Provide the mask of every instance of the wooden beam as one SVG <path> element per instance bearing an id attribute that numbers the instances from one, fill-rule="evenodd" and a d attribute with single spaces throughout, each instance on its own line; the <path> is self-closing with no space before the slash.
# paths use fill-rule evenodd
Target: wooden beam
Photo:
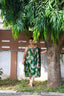
<path id="1" fill-rule="evenodd" d="M 11 52 L 11 68 L 10 79 L 13 80 L 17 78 L 17 52 Z"/>

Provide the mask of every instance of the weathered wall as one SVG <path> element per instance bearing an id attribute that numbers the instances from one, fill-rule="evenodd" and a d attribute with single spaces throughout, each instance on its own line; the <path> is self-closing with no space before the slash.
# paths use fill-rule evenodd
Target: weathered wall
<path id="1" fill-rule="evenodd" d="M 10 72 L 11 66 L 10 62 L 11 64 L 11 52 L 9 51 L 0 51 L 0 68 L 4 69 L 3 70 L 3 72 L 2 79 L 6 79 L 6 78 L 10 77 Z M 24 52 L 18 51 L 17 56 L 17 78 L 18 80 L 25 79 L 26 78 L 23 71 L 24 65 L 22 65 L 22 60 Z M 43 54 L 41 54 L 41 77 L 37 78 L 34 79 L 36 80 L 47 80 L 48 76 L 47 71 L 47 54 L 45 53 Z M 64 64 L 61 62 L 60 61 L 61 65 L 61 75 L 64 80 Z M 64 59 L 64 54 L 63 57 Z"/>
<path id="2" fill-rule="evenodd" d="M 45 53 L 43 54 L 41 54 L 41 77 L 37 78 L 34 79 L 36 80 L 43 80 L 43 81 L 48 79 L 47 68 L 47 54 Z M 25 79 L 26 78 L 23 71 L 24 66 L 22 64 L 22 59 L 24 52 L 18 52 L 18 56 L 17 69 L 17 79 L 22 80 L 20 79 Z M 64 80 L 64 65 L 61 61 L 60 59 L 61 67 L 61 75 Z M 64 59 L 64 54 L 63 57 Z M 27 79 L 28 79 L 28 78 L 27 77 Z"/>
<path id="3" fill-rule="evenodd" d="M 10 77 L 10 71 L 11 59 L 11 52 L 9 51 L 0 51 L 0 68 L 2 68 L 3 74 L 2 75 L 2 79 L 5 79 Z"/>

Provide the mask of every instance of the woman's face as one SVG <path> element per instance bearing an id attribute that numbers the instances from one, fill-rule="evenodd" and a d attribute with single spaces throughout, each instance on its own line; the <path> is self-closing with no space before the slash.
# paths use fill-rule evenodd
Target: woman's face
<path id="1" fill-rule="evenodd" d="M 31 39 L 29 39 L 29 44 L 32 45 L 33 44 L 33 40 Z"/>

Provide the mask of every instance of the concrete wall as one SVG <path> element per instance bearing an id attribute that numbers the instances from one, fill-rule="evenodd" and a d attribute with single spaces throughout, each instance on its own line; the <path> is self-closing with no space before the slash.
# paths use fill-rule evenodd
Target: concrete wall
<path id="1" fill-rule="evenodd" d="M 48 79 L 47 66 L 47 54 L 45 53 L 43 54 L 41 54 L 41 77 L 37 78 L 35 78 L 35 80 L 39 80 L 42 81 L 43 79 L 43 81 Z M 24 52 L 18 52 L 18 56 L 17 69 L 17 79 L 21 80 L 22 79 L 26 79 L 25 75 L 23 71 L 24 69 L 23 70 L 24 66 L 23 64 L 22 66 L 22 60 Z M 60 59 L 61 71 L 61 75 L 64 80 L 64 65 Z M 64 54 L 63 57 L 64 59 Z M 28 78 L 27 77 L 27 79 L 28 79 Z"/>
<path id="2" fill-rule="evenodd" d="M 9 51 L 0 51 L 0 68 L 4 69 L 3 70 L 3 72 L 2 79 L 6 79 L 6 78 L 10 77 L 10 70 L 11 66 L 10 68 L 11 64 L 11 52 Z M 18 80 L 25 79 L 26 79 L 25 75 L 23 69 L 24 71 L 24 65 L 22 65 L 22 60 L 24 52 L 18 51 L 17 58 L 17 78 Z M 47 80 L 48 76 L 47 69 L 47 54 L 45 53 L 41 55 L 41 77 L 37 78 L 34 79 L 36 80 Z M 61 75 L 64 80 L 64 65 L 60 60 L 61 68 Z M 63 57 L 64 59 L 64 54 Z M 28 78 L 27 77 L 27 79 L 28 79 Z"/>
<path id="3" fill-rule="evenodd" d="M 6 79 L 6 78 L 10 77 L 10 70 L 11 58 L 11 52 L 9 51 L 0 51 L 0 68 L 2 68 L 3 74 L 2 75 L 2 79 Z"/>

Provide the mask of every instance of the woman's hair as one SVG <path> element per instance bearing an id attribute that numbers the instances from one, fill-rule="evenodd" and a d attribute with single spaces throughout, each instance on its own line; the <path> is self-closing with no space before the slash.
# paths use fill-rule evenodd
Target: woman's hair
<path id="1" fill-rule="evenodd" d="M 31 37 L 30 36 L 29 41 L 30 39 L 33 40 L 33 37 Z"/>

